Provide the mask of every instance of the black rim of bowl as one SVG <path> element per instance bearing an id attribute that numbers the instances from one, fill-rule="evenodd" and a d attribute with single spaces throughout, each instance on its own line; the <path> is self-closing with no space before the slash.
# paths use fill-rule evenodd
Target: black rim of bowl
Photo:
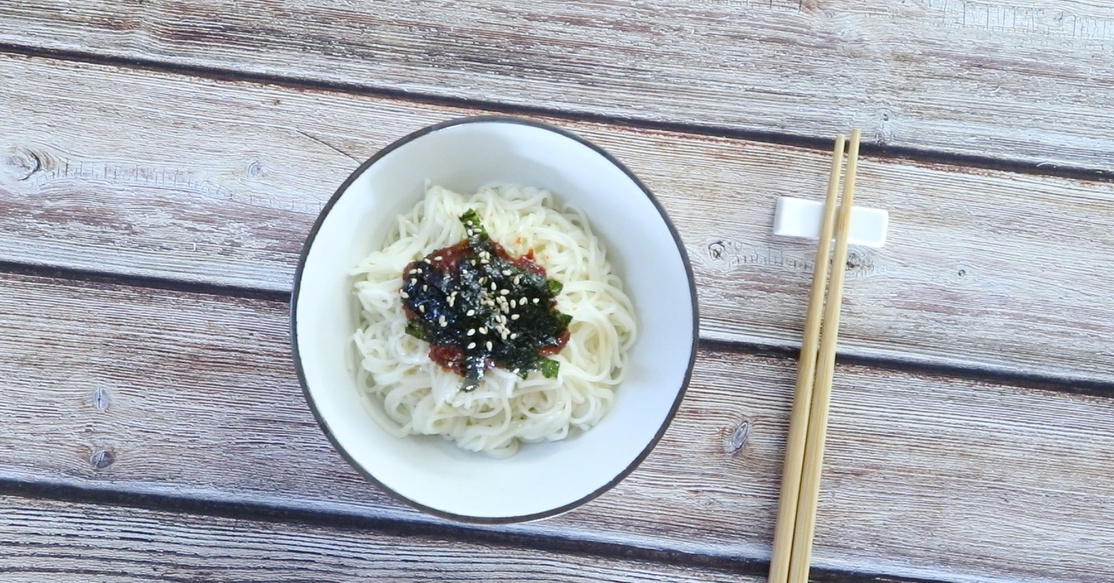
<path id="1" fill-rule="evenodd" d="M 612 488 L 634 471 L 657 445 L 674 419 L 690 382 L 696 357 L 699 335 L 699 312 L 694 276 L 689 258 L 677 230 L 661 205 L 648 188 L 623 164 L 605 150 L 568 130 L 549 124 L 528 119 L 506 116 L 473 116 L 450 120 L 425 127 L 397 140 L 379 151 L 361 165 L 343 182 L 320 212 L 303 246 L 296 269 L 290 307 L 291 337 L 294 362 L 303 393 L 317 422 L 337 452 L 358 472 L 393 498 L 431 515 L 460 522 L 480 524 L 503 524 L 529 521 L 555 516 L 576 508 L 598 497 Z M 447 128 L 472 123 L 500 123 L 524 125 L 546 130 L 573 140 L 593 150 L 619 169 L 637 185 L 655 207 L 674 240 L 686 271 L 692 303 L 693 330 L 691 351 L 686 372 L 681 386 L 666 418 L 654 436 L 636 457 L 607 483 L 579 499 L 556 508 L 532 514 L 503 517 L 481 517 L 451 513 L 421 504 L 388 487 L 354 460 L 338 442 L 317 407 L 307 383 L 298 346 L 297 325 L 297 310 L 303 270 L 319 229 L 335 204 L 352 183 L 370 167 L 386 155 L 416 139 Z"/>

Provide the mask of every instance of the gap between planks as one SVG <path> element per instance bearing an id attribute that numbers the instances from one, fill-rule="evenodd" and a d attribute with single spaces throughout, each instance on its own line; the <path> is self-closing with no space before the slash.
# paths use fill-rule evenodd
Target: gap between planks
<path id="1" fill-rule="evenodd" d="M 329 81 L 208 66 L 182 64 L 141 58 L 128 58 L 75 50 L 64 50 L 0 43 L 0 53 L 55 60 L 111 66 L 226 82 L 251 82 L 299 90 L 322 91 L 393 99 L 418 104 L 483 110 L 497 114 L 546 117 L 564 121 L 604 124 L 624 128 L 662 131 L 827 151 L 831 148 L 830 138 L 778 132 L 750 130 L 687 122 L 670 122 L 632 116 L 622 117 L 585 111 L 575 112 L 547 107 L 519 105 L 491 100 L 472 99 Z M 860 154 L 878 159 L 928 163 L 1031 175 L 1074 179 L 1093 182 L 1114 182 L 1114 170 L 1110 170 L 971 155 L 873 143 L 867 140 L 860 147 Z"/>
<path id="2" fill-rule="evenodd" d="M 214 518 L 397 537 L 444 538 L 476 545 L 512 548 L 519 551 L 539 551 L 557 553 L 571 558 L 606 559 L 652 563 L 671 568 L 718 571 L 720 575 L 736 578 L 742 576 L 757 583 L 765 580 L 768 562 L 763 558 L 693 553 L 540 534 L 521 534 L 473 526 L 448 523 L 424 516 L 417 520 L 387 515 L 375 516 L 270 504 L 212 499 L 105 488 L 76 486 L 71 484 L 0 479 L 0 497 L 16 497 L 48 502 L 61 502 L 70 505 L 94 505 L 110 512 L 120 509 L 130 509 L 181 516 Z M 903 577 L 884 574 L 822 569 L 812 569 L 810 581 L 818 583 L 947 583 L 947 580 Z"/>
<path id="3" fill-rule="evenodd" d="M 291 292 L 277 290 L 176 279 L 164 277 L 135 275 L 113 272 L 4 261 L 0 261 L 0 274 L 21 275 L 86 283 L 174 291 L 193 294 L 289 303 Z"/>
<path id="4" fill-rule="evenodd" d="M 947 378 L 971 381 L 994 386 L 1015 386 L 1020 388 L 1105 397 L 1114 397 L 1114 382 L 1058 377 L 1049 375 L 1017 373 L 1011 371 L 943 364 L 927 361 L 853 355 L 841 355 L 837 354 L 837 364 L 853 364 L 935 378 Z M 153 277 L 0 261 L 0 274 L 22 275 L 90 284 L 174 291 L 184 293 L 290 304 L 290 292 Z M 799 346 L 777 345 L 737 340 L 723 340 L 712 338 L 700 338 L 700 347 L 731 353 L 795 360 L 799 358 Z"/>
<path id="5" fill-rule="evenodd" d="M 826 136 L 844 127 L 868 127 L 884 142 L 952 152 L 1061 163 L 1109 169 L 1109 144 L 1095 128 L 1111 122 L 1102 112 L 1108 95 L 1093 90 L 1110 74 L 1105 53 L 1114 13 L 1089 1 L 1069 0 L 1009 14 L 966 1 L 823 3 L 813 0 L 671 2 L 644 4 L 605 2 L 569 8 L 561 2 L 437 2 L 419 7 L 405 0 L 388 0 L 381 11 L 371 13 L 316 0 L 253 2 L 249 7 L 218 2 L 148 3 L 120 12 L 112 2 L 91 0 L 78 7 L 54 0 L 42 1 L 1 11 L 16 27 L 0 35 L 8 43 L 180 63 L 250 70 L 342 82 L 375 78 L 376 87 L 467 98 L 500 95 L 499 100 L 527 106 L 539 103 L 624 117 L 641 108 L 643 117 Z"/>

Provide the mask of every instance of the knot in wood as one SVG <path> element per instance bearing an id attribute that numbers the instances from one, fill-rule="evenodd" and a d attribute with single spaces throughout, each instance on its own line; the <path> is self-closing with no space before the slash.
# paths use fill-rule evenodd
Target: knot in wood
<path id="1" fill-rule="evenodd" d="M 894 142 L 895 138 L 895 132 L 893 120 L 894 116 L 892 112 L 888 109 L 883 109 L 878 113 L 879 119 L 874 135 L 875 140 L 880 144 L 888 144 Z"/>
<path id="2" fill-rule="evenodd" d="M 848 254 L 846 262 L 846 267 L 853 270 L 862 267 L 863 263 L 862 258 L 858 253 L 853 252 Z"/>
<path id="3" fill-rule="evenodd" d="M 102 387 L 99 387 L 93 391 L 92 402 L 95 408 L 101 411 L 107 410 L 110 404 L 110 398 L 108 390 Z"/>
<path id="4" fill-rule="evenodd" d="M 8 154 L 4 161 L 4 171 L 16 181 L 24 181 L 28 179 L 43 168 L 42 159 L 34 152 L 25 148 L 17 147 Z"/>
<path id="5" fill-rule="evenodd" d="M 742 449 L 747 444 L 751 428 L 751 423 L 749 419 L 743 419 L 741 423 L 736 427 L 729 437 L 724 448 L 725 453 L 732 454 L 736 453 Z"/>
<path id="6" fill-rule="evenodd" d="M 90 462 L 95 470 L 101 470 L 106 468 L 114 462 L 114 454 L 108 450 L 98 450 L 91 455 Z"/>
<path id="7" fill-rule="evenodd" d="M 859 272 L 861 274 L 869 274 L 875 272 L 875 264 L 873 259 L 870 255 L 854 251 L 848 254 L 846 265 L 847 269 Z"/>
<path id="8" fill-rule="evenodd" d="M 708 246 L 710 258 L 717 261 L 723 259 L 723 255 L 726 249 L 723 241 L 716 241 Z"/>

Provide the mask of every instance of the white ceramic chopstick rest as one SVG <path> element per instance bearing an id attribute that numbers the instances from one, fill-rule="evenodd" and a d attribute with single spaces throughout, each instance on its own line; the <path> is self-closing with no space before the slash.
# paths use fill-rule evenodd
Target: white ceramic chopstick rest
<path id="1" fill-rule="evenodd" d="M 773 233 L 777 236 L 812 239 L 818 239 L 820 234 L 824 202 L 819 200 L 810 200 L 787 197 L 780 197 L 777 202 L 775 213 Z M 849 244 L 878 248 L 883 247 L 886 241 L 888 228 L 888 211 L 879 209 L 852 206 L 848 239 Z"/>

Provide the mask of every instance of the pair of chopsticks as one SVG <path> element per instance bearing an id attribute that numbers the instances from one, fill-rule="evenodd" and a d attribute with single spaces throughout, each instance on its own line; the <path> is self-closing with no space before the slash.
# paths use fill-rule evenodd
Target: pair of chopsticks
<path id="1" fill-rule="evenodd" d="M 836 140 L 806 319 L 793 407 L 791 415 L 769 579 L 769 583 L 807 583 L 808 579 L 819 492 L 820 476 L 828 417 L 844 278 L 860 136 L 859 129 L 851 132 L 842 200 L 837 202 L 840 175 L 846 138 L 841 134 Z M 831 276 L 828 282 L 829 260 L 834 229 L 836 243 L 831 262 Z"/>

